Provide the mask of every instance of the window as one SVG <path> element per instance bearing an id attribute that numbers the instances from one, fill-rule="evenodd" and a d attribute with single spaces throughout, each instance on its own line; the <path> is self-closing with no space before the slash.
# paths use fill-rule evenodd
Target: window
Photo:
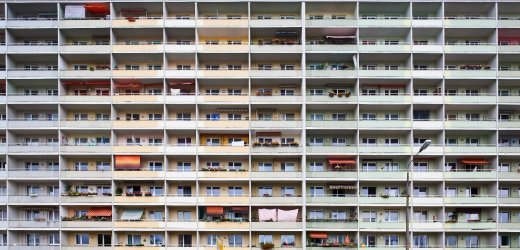
<path id="1" fill-rule="evenodd" d="M 259 235 L 259 243 L 262 244 L 269 243 L 273 243 L 273 236 L 271 235 Z"/>
<path id="2" fill-rule="evenodd" d="M 426 187 L 414 187 L 413 191 L 413 195 L 419 197 L 426 197 L 428 193 L 427 190 L 429 189 Z"/>
<path id="3" fill-rule="evenodd" d="M 125 70 L 138 70 L 140 69 L 139 65 L 125 65 Z"/>
<path id="4" fill-rule="evenodd" d="M 399 90 L 397 89 L 384 89 L 384 95 L 387 96 L 395 96 L 399 95 Z"/>
<path id="5" fill-rule="evenodd" d="M 426 64 L 414 64 L 414 70 L 426 70 L 428 69 L 428 65 Z"/>
<path id="6" fill-rule="evenodd" d="M 284 186 L 286 187 L 281 187 L 281 192 L 282 196 L 290 197 L 294 197 L 295 195 L 295 189 L 296 188 L 292 187 Z"/>
<path id="7" fill-rule="evenodd" d="M 332 210 L 331 213 L 331 218 L 334 220 L 346 220 L 347 216 L 346 218 L 346 211 L 338 210 Z"/>
<path id="8" fill-rule="evenodd" d="M 497 170 L 497 171 L 502 172 L 509 172 L 511 171 L 510 164 L 508 163 L 499 163 Z"/>
<path id="9" fill-rule="evenodd" d="M 413 243 L 414 247 L 419 248 L 427 248 L 429 244 L 428 243 L 428 235 L 414 235 L 413 238 Z"/>
<path id="10" fill-rule="evenodd" d="M 479 90 L 473 89 L 466 89 L 465 91 L 465 95 L 468 96 L 479 96 Z"/>
<path id="11" fill-rule="evenodd" d="M 88 171 L 88 162 L 75 162 L 75 171 Z"/>
<path id="12" fill-rule="evenodd" d="M 240 114 L 228 114 L 228 120 L 242 120 L 242 115 Z"/>
<path id="13" fill-rule="evenodd" d="M 509 248 L 510 246 L 510 236 L 508 235 L 500 235 L 499 238 L 499 247 L 505 248 Z"/>
<path id="14" fill-rule="evenodd" d="M 445 140 L 445 144 L 448 146 L 456 146 L 458 143 L 456 138 L 446 138 Z"/>
<path id="15" fill-rule="evenodd" d="M 399 70 L 399 65 L 385 65 L 385 68 L 383 69 L 388 70 Z"/>
<path id="16" fill-rule="evenodd" d="M 273 191 L 271 187 L 259 187 L 258 192 L 259 196 L 262 197 L 271 197 L 273 195 Z"/>
<path id="17" fill-rule="evenodd" d="M 313 121 L 323 121 L 324 119 L 324 114 L 322 113 L 311 113 L 310 116 L 310 120 Z"/>
<path id="18" fill-rule="evenodd" d="M 182 234 L 178 236 L 178 243 L 179 247 L 191 247 L 192 245 L 192 235 L 186 235 Z"/>
<path id="19" fill-rule="evenodd" d="M 385 144 L 388 145 L 399 145 L 399 138 L 385 138 Z"/>
<path id="20" fill-rule="evenodd" d="M 228 170 L 231 171 L 237 171 L 241 169 L 242 167 L 242 162 L 228 162 Z"/>
<path id="21" fill-rule="evenodd" d="M 393 113 L 388 113 L 390 114 L 385 114 L 385 120 L 399 120 L 399 114 Z"/>
<path id="22" fill-rule="evenodd" d="M 416 172 L 427 172 L 428 170 L 428 162 L 414 162 L 414 166 L 412 167 L 414 167 L 413 171 Z"/>
<path id="23" fill-rule="evenodd" d="M 469 121 L 479 121 L 480 119 L 480 115 L 476 113 L 470 114 L 472 113 L 468 113 L 467 115 L 466 113 L 466 120 Z"/>
<path id="24" fill-rule="evenodd" d="M 397 162 L 385 162 L 385 164 L 383 170 L 387 172 L 396 172 L 400 170 L 399 167 L 399 163 Z"/>
<path id="25" fill-rule="evenodd" d="M 445 196 L 448 197 L 456 197 L 457 195 L 457 189 L 453 187 L 446 187 L 445 190 Z"/>
<path id="26" fill-rule="evenodd" d="M 510 189 L 506 187 L 500 187 L 498 190 L 498 196 L 501 197 L 510 197 Z"/>
<path id="27" fill-rule="evenodd" d="M 231 247 L 242 247 L 243 238 L 242 235 L 241 235 L 232 234 L 228 236 L 228 246 Z"/>
<path id="28" fill-rule="evenodd" d="M 192 190 L 191 186 L 178 186 L 177 189 L 177 195 L 184 197 L 191 197 Z"/>
<path id="29" fill-rule="evenodd" d="M 324 94 L 324 89 L 310 89 L 309 92 L 310 96 L 323 96 Z"/>
<path id="30" fill-rule="evenodd" d="M 478 248 L 479 246 L 479 237 L 476 235 L 468 235 L 470 236 L 466 236 L 466 247 L 469 248 Z"/>
<path id="31" fill-rule="evenodd" d="M 76 234 L 76 240 L 75 244 L 78 245 L 89 245 L 89 234 L 87 233 L 79 233 L 81 234 Z"/>
<path id="32" fill-rule="evenodd" d="M 258 164 L 258 170 L 261 172 L 271 172 L 273 171 L 273 167 L 272 163 L 268 162 L 261 162 L 259 163 Z"/>
<path id="33" fill-rule="evenodd" d="M 397 210 L 389 210 L 384 212 L 384 221 L 387 222 L 398 222 L 399 220 L 399 211 Z"/>
<path id="34" fill-rule="evenodd" d="M 377 218 L 377 214 L 376 211 L 363 211 L 362 214 L 362 221 L 365 222 L 376 222 Z"/>
<path id="35" fill-rule="evenodd" d="M 244 195 L 242 187 L 228 187 L 228 196 L 235 197 L 239 197 Z"/>
<path id="36" fill-rule="evenodd" d="M 335 121 L 346 121 L 347 117 L 348 116 L 344 113 L 333 113 L 332 116 L 332 120 Z"/>
<path id="37" fill-rule="evenodd" d="M 150 245 L 155 246 L 163 246 L 164 244 L 164 236 L 160 234 L 150 234 Z"/>
<path id="38" fill-rule="evenodd" d="M 385 242 L 385 246 L 398 246 L 399 244 L 399 237 L 396 235 L 385 235 L 384 238 Z"/>
<path id="39" fill-rule="evenodd" d="M 47 95 L 50 96 L 57 96 L 58 94 L 58 90 L 56 89 L 48 89 L 47 91 Z"/>
<path id="40" fill-rule="evenodd" d="M 322 210 L 310 210 L 309 215 L 309 219 L 314 220 L 323 220 L 325 217 L 324 211 Z"/>
<path id="41" fill-rule="evenodd" d="M 312 172 L 323 172 L 324 170 L 324 163 L 322 162 L 310 162 L 309 165 L 309 170 Z"/>
<path id="42" fill-rule="evenodd" d="M 445 242 L 446 247 L 457 247 L 458 244 L 457 239 L 458 239 L 457 236 L 451 235 L 446 235 L 446 244 Z"/>
<path id="43" fill-rule="evenodd" d="M 361 119 L 364 120 L 376 120 L 376 114 L 374 113 L 363 113 Z"/>
<path id="44" fill-rule="evenodd" d="M 282 162 L 281 165 L 281 170 L 284 172 L 292 172 L 296 171 L 295 168 L 295 163 L 293 162 Z"/>
<path id="45" fill-rule="evenodd" d="M 332 145 L 335 146 L 346 146 L 347 144 L 347 140 L 348 139 L 344 138 L 333 137 L 332 140 Z"/>
<path id="46" fill-rule="evenodd" d="M 177 171 L 183 172 L 187 172 L 191 171 L 191 162 L 178 162 L 177 165 Z"/>
<path id="47" fill-rule="evenodd" d="M 414 89 L 414 95 L 419 96 L 424 96 L 428 95 L 428 90 L 426 89 Z"/>
<path id="48" fill-rule="evenodd" d="M 283 96 L 294 96 L 295 94 L 295 90 L 293 89 L 281 89 L 280 91 L 280 95 Z"/>
<path id="49" fill-rule="evenodd" d="M 106 121 L 110 119 L 110 118 L 109 114 L 102 114 L 98 113 L 97 115 L 96 113 L 96 120 L 104 120 Z"/>
<path id="50" fill-rule="evenodd" d="M 220 196 L 220 187 L 206 187 L 206 192 L 207 196 Z"/>
<path id="51" fill-rule="evenodd" d="M 510 223 L 510 213 L 507 211 L 500 211 L 499 214 L 499 223 Z"/>
<path id="52" fill-rule="evenodd" d="M 152 186 L 148 189 L 150 189 L 151 196 L 163 196 L 164 194 L 164 188 L 159 186 Z"/>
<path id="53" fill-rule="evenodd" d="M 365 172 L 373 172 L 377 171 L 377 167 L 375 162 L 363 162 L 362 167 L 362 171 Z"/>
<path id="54" fill-rule="evenodd" d="M 376 145 L 376 138 L 362 138 L 362 144 L 367 145 Z"/>
<path id="55" fill-rule="evenodd" d="M 88 69 L 88 65 L 84 64 L 74 64 L 73 66 L 73 70 L 86 70 Z"/>
<path id="56" fill-rule="evenodd" d="M 413 216 L 413 221 L 416 222 L 427 222 L 428 220 L 428 212 L 426 211 L 414 211 Z"/>
<path id="57" fill-rule="evenodd" d="M 311 146 L 323 146 L 324 144 L 324 139 L 322 138 L 315 137 L 311 137 L 309 140 L 310 147 Z"/>
<path id="58" fill-rule="evenodd" d="M 399 192 L 399 188 L 397 187 L 385 187 L 384 192 L 384 194 L 389 196 L 392 197 L 399 197 L 400 193 Z"/>
<path id="59" fill-rule="evenodd" d="M 398 45 L 399 43 L 399 41 L 397 40 L 384 40 L 384 45 Z"/>
<path id="60" fill-rule="evenodd" d="M 281 235 L 281 242 L 282 246 L 294 246 L 295 244 L 295 236 L 293 235 Z"/>
<path id="61" fill-rule="evenodd" d="M 362 65 L 362 70 L 375 70 L 377 69 L 377 65 Z"/>
<path id="62" fill-rule="evenodd" d="M 320 186 L 311 186 L 310 189 L 310 196 L 313 197 L 324 196 L 325 194 L 324 187 Z"/>
<path id="63" fill-rule="evenodd" d="M 177 213 L 177 217 L 178 221 L 191 221 L 191 212 L 189 211 L 178 211 Z"/>
<path id="64" fill-rule="evenodd" d="M 361 239 L 361 243 L 367 246 L 368 247 L 375 247 L 376 241 L 376 236 L 374 235 L 363 235 Z"/>

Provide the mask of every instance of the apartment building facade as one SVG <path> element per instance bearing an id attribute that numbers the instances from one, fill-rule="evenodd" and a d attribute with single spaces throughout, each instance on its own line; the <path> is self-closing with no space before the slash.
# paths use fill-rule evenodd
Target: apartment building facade
<path id="1" fill-rule="evenodd" d="M 48 1 L 3 1 L 0 5 L 0 204 L 0 249 L 120 249 L 238 249 L 342 249 L 347 248 L 406 249 L 406 198 L 409 191 L 411 248 L 450 249 L 475 249 L 520 248 L 520 3 L 516 1 L 205 1 Z M 422 144 L 429 139 L 433 144 L 414 158 Z M 407 173 L 412 183 L 407 191 Z"/>

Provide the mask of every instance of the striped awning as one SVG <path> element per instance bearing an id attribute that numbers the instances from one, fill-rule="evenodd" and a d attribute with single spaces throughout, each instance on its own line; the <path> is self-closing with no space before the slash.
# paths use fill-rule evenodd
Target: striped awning
<path id="1" fill-rule="evenodd" d="M 30 211 L 49 211 L 58 210 L 58 208 L 56 207 L 44 207 L 37 206 L 33 207 L 24 207 L 20 208 L 23 210 Z"/>
<path id="2" fill-rule="evenodd" d="M 354 165 L 356 164 L 356 160 L 354 159 L 328 159 L 328 163 L 331 165 Z"/>
<path id="3" fill-rule="evenodd" d="M 87 212 L 87 216 L 92 217 L 111 217 L 112 215 L 112 211 L 111 207 L 90 207 Z"/>
<path id="4" fill-rule="evenodd" d="M 459 160 L 461 163 L 466 164 L 482 165 L 486 165 L 490 164 L 490 162 L 484 159 L 462 159 L 464 160 Z"/>
<path id="5" fill-rule="evenodd" d="M 349 190 L 356 189 L 358 188 L 354 185 L 350 185 L 336 184 L 329 184 L 329 189 L 332 190 Z"/>
<path id="6" fill-rule="evenodd" d="M 144 210 L 142 209 L 127 209 L 123 211 L 123 212 L 120 219 L 123 220 L 140 220 L 143 214 Z"/>

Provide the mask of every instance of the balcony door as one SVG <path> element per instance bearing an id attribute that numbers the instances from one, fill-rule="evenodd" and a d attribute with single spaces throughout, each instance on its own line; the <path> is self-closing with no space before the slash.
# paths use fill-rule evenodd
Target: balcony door
<path id="1" fill-rule="evenodd" d="M 97 237 L 97 242 L 98 246 L 102 247 L 107 246 L 111 246 L 111 235 L 109 234 L 98 234 Z"/>

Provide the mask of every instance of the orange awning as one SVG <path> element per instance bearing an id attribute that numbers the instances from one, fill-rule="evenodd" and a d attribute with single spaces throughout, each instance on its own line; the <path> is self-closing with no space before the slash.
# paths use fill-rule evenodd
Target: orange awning
<path id="1" fill-rule="evenodd" d="M 87 214 L 88 217 L 111 217 L 112 215 L 112 211 L 111 207 L 93 207 L 88 209 Z"/>
<path id="2" fill-rule="evenodd" d="M 463 160 L 459 160 L 461 163 L 466 164 L 471 164 L 482 165 L 486 165 L 490 164 L 490 162 L 486 160 L 482 159 L 465 159 Z"/>
<path id="3" fill-rule="evenodd" d="M 249 208 L 247 207 L 232 207 L 231 210 L 235 212 L 245 212 L 249 211 Z"/>
<path id="4" fill-rule="evenodd" d="M 281 136 L 281 132 L 257 132 L 256 135 L 259 136 Z"/>
<path id="5" fill-rule="evenodd" d="M 208 206 L 207 209 L 207 214 L 210 215 L 223 215 L 224 213 L 224 207 L 220 206 Z"/>
<path id="6" fill-rule="evenodd" d="M 115 158 L 115 170 L 135 170 L 140 169 L 140 160 L 141 160 L 139 155 L 135 156 L 136 155 L 116 155 Z"/>
<path id="7" fill-rule="evenodd" d="M 171 86 L 178 85 L 194 85 L 194 82 L 169 82 L 169 83 Z"/>
<path id="8" fill-rule="evenodd" d="M 328 163 L 331 165 L 339 165 L 337 164 L 346 165 L 354 165 L 356 164 L 356 160 L 352 159 L 328 159 Z"/>
<path id="9" fill-rule="evenodd" d="M 90 4 L 85 4 L 84 7 L 86 10 L 92 13 L 100 14 L 109 13 L 109 7 L 108 3 L 88 3 Z"/>
<path id="10" fill-rule="evenodd" d="M 310 238 L 315 239 L 327 239 L 328 237 L 329 236 L 325 233 L 310 233 Z"/>
<path id="11" fill-rule="evenodd" d="M 66 85 L 110 85 L 110 81 L 64 81 L 63 84 Z"/>
<path id="12" fill-rule="evenodd" d="M 141 87 L 141 84 L 137 83 L 121 83 L 117 84 L 114 84 L 115 87 L 122 88 L 137 88 Z"/>

